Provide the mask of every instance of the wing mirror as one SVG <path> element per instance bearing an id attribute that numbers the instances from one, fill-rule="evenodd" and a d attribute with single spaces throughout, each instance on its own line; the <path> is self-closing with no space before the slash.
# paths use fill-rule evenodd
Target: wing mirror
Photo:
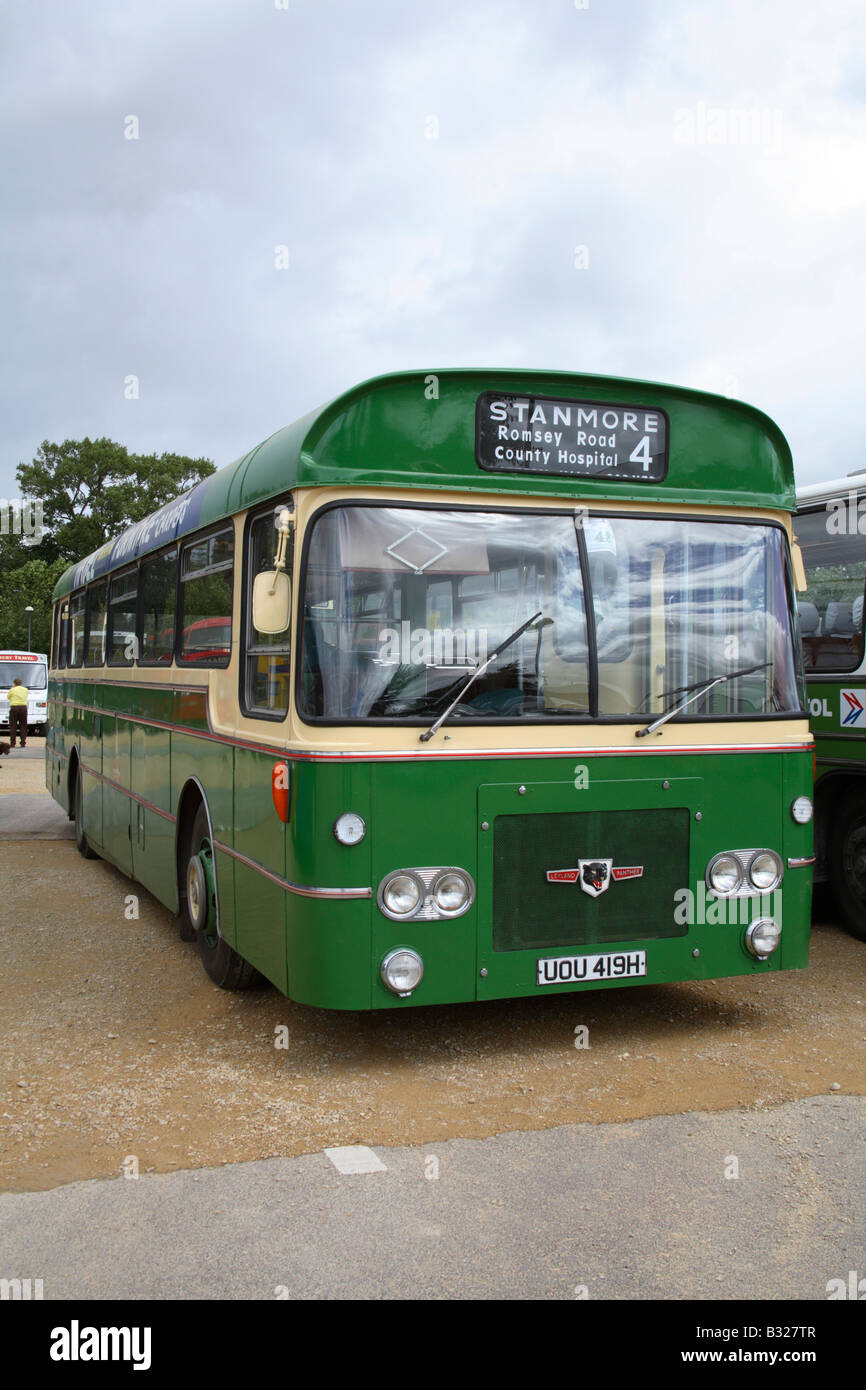
<path id="1" fill-rule="evenodd" d="M 283 508 L 277 513 L 276 524 L 278 540 L 273 570 L 260 572 L 255 576 L 252 597 L 253 626 L 257 632 L 267 635 L 283 633 L 289 628 L 291 619 L 291 583 L 286 570 L 286 552 L 291 530 L 291 521 L 289 509 Z"/>

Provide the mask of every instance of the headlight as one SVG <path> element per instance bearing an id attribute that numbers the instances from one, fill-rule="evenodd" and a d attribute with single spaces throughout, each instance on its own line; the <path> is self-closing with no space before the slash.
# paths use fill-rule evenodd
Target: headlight
<path id="1" fill-rule="evenodd" d="M 425 922 L 458 918 L 468 911 L 475 898 L 475 886 L 471 875 L 463 869 L 451 866 L 435 866 L 393 870 L 380 881 L 377 891 L 377 902 L 384 915 L 394 920 Z"/>
<path id="2" fill-rule="evenodd" d="M 760 892 L 769 892 L 779 885 L 782 875 L 782 864 L 777 855 L 771 851 L 763 850 L 755 854 L 749 864 L 748 874 L 751 882 Z"/>
<path id="3" fill-rule="evenodd" d="M 781 937 L 781 927 L 773 918 L 759 918 L 747 928 L 745 935 L 745 945 L 749 952 L 759 960 L 765 959 L 778 948 Z"/>
<path id="4" fill-rule="evenodd" d="M 742 868 L 738 860 L 733 854 L 723 853 L 718 855 L 711 861 L 707 871 L 707 881 L 711 889 L 715 892 L 722 895 L 729 895 L 736 892 L 742 880 Z"/>
<path id="5" fill-rule="evenodd" d="M 455 870 L 446 870 L 433 882 L 432 895 L 437 908 L 442 914 L 447 916 L 461 914 L 472 900 L 472 886 L 465 875 Z"/>
<path id="6" fill-rule="evenodd" d="M 424 970 L 422 958 L 415 952 L 406 948 L 399 948 L 392 951 L 383 959 L 380 969 L 380 975 L 383 982 L 392 992 L 401 997 L 405 997 L 412 993 L 423 977 Z"/>
<path id="7" fill-rule="evenodd" d="M 400 918 L 410 916 L 417 908 L 423 899 L 423 888 L 416 876 L 406 873 L 397 873 L 387 880 L 382 889 L 381 902 L 383 909 L 392 917 Z"/>
<path id="8" fill-rule="evenodd" d="M 351 812 L 340 815 L 333 825 L 333 832 L 337 840 L 343 845 L 350 846 L 357 844 L 363 839 L 366 833 L 366 824 L 361 816 Z"/>
<path id="9" fill-rule="evenodd" d="M 790 808 L 792 817 L 798 824 L 807 824 L 811 821 L 813 814 L 813 804 L 810 798 L 804 795 L 799 797 L 794 800 Z"/>

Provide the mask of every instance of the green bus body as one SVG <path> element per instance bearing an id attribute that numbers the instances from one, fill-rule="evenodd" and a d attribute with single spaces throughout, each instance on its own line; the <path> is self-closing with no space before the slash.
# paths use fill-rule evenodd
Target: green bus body
<path id="1" fill-rule="evenodd" d="M 794 497 L 790 453 L 778 428 L 756 409 L 701 393 L 631 381 L 550 373 L 445 371 L 381 377 L 351 391 L 273 437 L 63 575 L 55 593 L 46 778 L 49 791 L 76 821 L 80 848 L 101 854 L 175 912 L 194 914 L 193 860 L 206 866 L 209 947 L 252 967 L 297 1002 L 339 1010 L 402 1007 L 773 972 L 807 965 L 813 826 L 795 822 L 790 807 L 812 791 L 812 747 L 800 682 L 783 711 L 769 712 L 722 685 L 644 737 L 641 728 L 685 697 L 657 684 L 647 711 L 599 712 L 632 658 L 601 656 L 596 633 L 573 659 L 553 650 L 568 600 L 549 631 L 536 630 L 534 717 L 512 715 L 514 695 L 494 687 L 425 740 L 430 716 L 312 712 L 310 637 L 336 618 L 332 601 L 314 603 L 315 548 L 331 508 L 352 545 L 366 507 L 370 527 L 416 514 L 415 539 L 507 507 L 525 529 L 571 526 L 576 506 L 612 520 L 575 545 L 583 580 L 589 554 L 651 525 L 693 524 L 695 556 L 707 549 L 703 527 L 746 522 L 786 555 Z M 655 480 L 493 468 L 476 406 L 483 398 L 596 403 L 657 413 L 666 430 L 666 456 Z M 292 627 L 282 658 L 248 650 L 254 522 L 286 501 L 292 506 Z M 105 617 L 117 576 L 141 585 L 148 556 L 179 557 L 176 614 L 150 626 L 151 661 L 124 662 L 120 650 L 133 618 Z M 453 866 L 471 879 L 472 901 L 457 914 L 396 920 L 382 908 L 383 884 L 399 869 L 423 874 Z M 773 891 L 723 898 L 707 889 L 708 864 L 721 853 L 762 849 L 778 854 L 785 872 Z M 603 669 L 610 688 L 587 674 L 589 713 L 548 712 L 538 678 L 543 649 L 545 670 Z M 232 587 L 231 640 L 216 633 L 221 617 L 188 619 L 182 596 L 222 575 Z M 382 572 L 391 587 L 434 579 L 444 545 L 406 561 L 395 541 Z M 404 998 L 383 982 L 382 960 L 402 947 L 422 957 L 423 978 Z M 782 924 L 781 943 L 765 960 L 751 954 L 744 939 L 753 921 L 771 916 Z M 356 844 L 340 843 L 334 825 L 347 812 L 363 819 L 366 832 Z M 249 691 L 284 689 L 287 708 L 251 708 Z M 655 584 L 650 563 L 620 558 L 635 583 Z M 589 884 L 596 856 L 608 878 L 599 892 Z M 242 986 L 252 978 L 234 967 L 217 982 Z M 202 810 L 208 823 L 201 845 L 189 845 Z M 375 575 L 352 598 L 362 608 Z M 645 641 L 666 643 L 663 623 Z M 232 570 L 219 548 L 234 543 Z M 137 598 L 139 640 L 146 600 Z M 532 665 L 512 652 L 514 670 Z"/>
<path id="2" fill-rule="evenodd" d="M 798 489 L 798 511 L 795 527 L 802 550 L 808 586 L 799 606 L 811 725 L 815 741 L 815 796 L 816 880 L 830 883 L 838 912 L 849 931 L 866 941 L 866 662 L 864 658 L 863 596 L 866 583 L 866 498 L 861 481 L 854 476 Z"/>

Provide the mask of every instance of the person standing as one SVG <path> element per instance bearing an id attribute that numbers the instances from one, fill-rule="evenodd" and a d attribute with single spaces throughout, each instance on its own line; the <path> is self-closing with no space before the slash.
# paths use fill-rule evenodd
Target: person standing
<path id="1" fill-rule="evenodd" d="M 16 737 L 20 737 L 22 748 L 26 746 L 26 742 L 28 718 L 28 689 L 22 685 L 21 679 L 16 677 L 8 694 L 10 730 L 10 740 L 12 749 L 16 746 Z"/>

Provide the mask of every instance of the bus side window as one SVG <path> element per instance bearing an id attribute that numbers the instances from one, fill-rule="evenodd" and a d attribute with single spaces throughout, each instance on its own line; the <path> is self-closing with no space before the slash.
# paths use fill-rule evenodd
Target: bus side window
<path id="1" fill-rule="evenodd" d="M 61 668 L 66 665 L 66 646 L 68 607 L 67 601 L 62 601 L 54 607 L 54 622 L 51 664 L 54 669 Z"/>
<path id="2" fill-rule="evenodd" d="M 178 658 L 181 663 L 220 667 L 228 666 L 231 654 L 234 530 L 230 527 L 197 539 L 183 548 L 181 570 L 181 642 Z"/>
<path id="3" fill-rule="evenodd" d="M 840 533 L 828 531 L 828 514 L 823 507 L 820 511 L 799 513 L 796 519 L 796 531 L 806 569 L 808 588 L 798 601 L 799 619 L 805 671 L 855 671 L 862 661 L 864 646 L 863 613 L 864 583 L 866 579 L 866 537 L 857 530 Z"/>
<path id="4" fill-rule="evenodd" d="M 107 664 L 132 666 L 137 652 L 136 619 L 137 609 L 138 571 L 133 569 L 112 577 L 109 598 L 107 652 Z"/>
<path id="5" fill-rule="evenodd" d="M 70 640 L 69 657 L 68 664 L 72 667 L 81 667 L 84 662 L 85 616 L 85 593 L 82 591 L 71 598 L 69 608 Z"/>
<path id="6" fill-rule="evenodd" d="M 104 664 L 105 654 L 105 631 L 107 611 L 107 580 L 103 580 L 88 589 L 87 602 L 87 629 L 85 662 L 86 666 L 100 666 Z"/>
<path id="7" fill-rule="evenodd" d="M 141 609 L 141 625 L 139 659 L 140 664 L 170 664 L 174 653 L 175 619 L 177 588 L 177 549 L 174 547 L 169 551 L 142 561 L 140 573 Z"/>
<path id="8" fill-rule="evenodd" d="M 62 667 L 68 667 L 69 663 L 69 631 L 70 627 L 69 618 L 69 601 L 62 603 L 61 616 L 60 643 L 59 656 L 59 665 Z"/>
<path id="9" fill-rule="evenodd" d="M 243 681 L 243 704 L 247 713 L 256 717 L 284 717 L 289 705 L 291 663 L 290 628 L 283 633 L 267 634 L 258 632 L 253 625 L 251 596 L 255 575 L 272 569 L 277 538 L 274 509 L 269 509 L 266 513 L 256 518 L 250 527 L 246 584 L 246 621 Z M 292 550 L 286 556 L 286 570 L 292 576 Z"/>

